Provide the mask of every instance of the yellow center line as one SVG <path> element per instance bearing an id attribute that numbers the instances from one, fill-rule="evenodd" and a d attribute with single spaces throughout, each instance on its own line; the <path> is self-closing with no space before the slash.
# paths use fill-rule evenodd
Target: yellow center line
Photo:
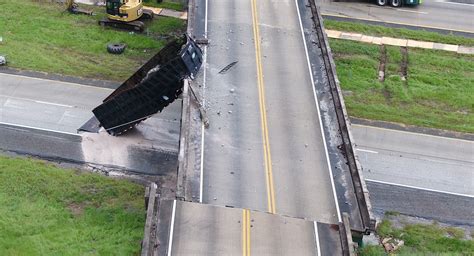
<path id="1" fill-rule="evenodd" d="M 243 256 L 250 256 L 250 211 L 247 209 L 243 209 L 242 224 L 242 252 Z"/>
<path id="2" fill-rule="evenodd" d="M 258 24 L 257 7 L 256 0 L 251 0 L 253 25 L 254 40 L 255 46 L 256 55 L 257 77 L 258 86 L 259 94 L 259 106 L 260 108 L 263 143 L 264 155 L 264 160 L 266 181 L 267 193 L 268 210 L 271 214 L 276 212 L 274 187 L 272 169 L 272 165 L 270 149 L 267 121 L 265 103 L 265 96 L 263 76 L 263 71 L 261 57 L 261 51 L 259 29 Z"/>

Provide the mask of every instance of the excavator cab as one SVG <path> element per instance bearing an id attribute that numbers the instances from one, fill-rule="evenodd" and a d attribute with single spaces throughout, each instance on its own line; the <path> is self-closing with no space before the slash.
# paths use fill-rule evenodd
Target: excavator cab
<path id="1" fill-rule="evenodd" d="M 99 24 L 103 26 L 110 26 L 114 27 L 128 30 L 132 30 L 141 32 L 145 29 L 145 25 L 140 19 L 153 19 L 153 11 L 145 9 L 144 10 L 142 0 L 106 0 L 106 7 L 107 19 L 100 20 Z"/>
<path id="2" fill-rule="evenodd" d="M 123 0 L 110 0 L 106 2 L 106 11 L 108 15 L 117 16 L 120 14 L 119 10 L 121 5 L 123 4 Z"/>

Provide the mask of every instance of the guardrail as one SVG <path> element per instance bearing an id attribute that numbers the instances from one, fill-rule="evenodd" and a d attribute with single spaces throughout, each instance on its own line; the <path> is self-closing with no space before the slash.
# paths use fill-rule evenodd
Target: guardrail
<path id="1" fill-rule="evenodd" d="M 354 230 L 360 232 L 367 233 L 375 229 L 375 219 L 372 214 L 367 187 L 363 178 L 361 168 L 354 151 L 354 147 L 353 138 L 349 128 L 350 122 L 345 106 L 342 93 L 336 73 L 335 64 L 333 60 L 327 37 L 324 30 L 323 20 L 314 0 L 309 0 L 318 41 L 322 54 L 331 94 L 336 113 L 337 121 L 342 141 L 341 149 L 344 153 L 353 183 L 354 189 L 362 220 L 363 226 L 362 230 Z"/>

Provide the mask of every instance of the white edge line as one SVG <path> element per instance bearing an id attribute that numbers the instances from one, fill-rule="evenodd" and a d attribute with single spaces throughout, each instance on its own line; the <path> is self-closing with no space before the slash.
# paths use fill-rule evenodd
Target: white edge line
<path id="1" fill-rule="evenodd" d="M 449 4 L 460 5 L 465 6 L 474 7 L 474 5 L 473 4 L 461 3 L 446 1 L 442 0 L 440 1 L 436 1 L 434 2 L 441 3 Z"/>
<path id="2" fill-rule="evenodd" d="M 450 140 L 466 142 L 470 143 L 474 143 L 474 141 L 469 140 L 465 139 L 461 139 L 448 137 L 434 135 L 422 133 L 413 132 L 409 131 L 405 131 L 380 127 L 366 125 L 358 124 L 351 124 L 351 126 L 355 126 L 364 127 L 371 129 L 385 130 L 386 131 L 401 133 L 410 134 L 416 136 L 422 136 L 436 138 Z"/>
<path id="3" fill-rule="evenodd" d="M 54 80 L 41 78 L 28 76 L 14 74 L 4 73 L 0 73 L 0 75 L 5 75 L 17 77 L 25 79 L 29 79 L 36 80 L 51 82 L 67 84 L 77 86 L 94 88 L 111 91 L 115 90 L 113 89 L 104 87 L 88 85 L 81 84 L 64 81 L 58 80 Z"/>
<path id="4" fill-rule="evenodd" d="M 36 127 L 24 125 L 8 123 L 9 122 L 0 122 L 0 124 L 9 125 L 9 126 L 25 128 L 36 130 L 44 131 L 49 132 L 61 134 L 65 134 L 79 137 L 83 137 L 81 135 L 74 133 L 65 132 L 61 131 L 57 131 L 43 128 Z"/>
<path id="5" fill-rule="evenodd" d="M 369 150 L 364 149 L 356 148 L 357 151 L 365 152 L 370 153 L 377 154 L 380 152 Z"/>
<path id="6" fill-rule="evenodd" d="M 318 115 L 321 131 L 325 152 L 327 162 L 330 174 L 330 179 L 332 187 L 335 204 L 337 212 L 338 222 L 342 222 L 336 191 L 335 187 L 333 174 L 328 152 L 326 140 L 324 132 L 319 104 L 316 91 L 315 89 L 315 85 L 310 62 L 309 57 L 307 46 L 302 23 L 301 16 L 298 5 L 298 0 L 295 0 L 295 3 L 299 20 L 300 28 L 305 50 L 306 58 L 311 81 L 311 85 L 315 102 L 317 109 Z"/>
<path id="7" fill-rule="evenodd" d="M 171 256 L 172 254 L 173 236 L 174 231 L 174 227 L 176 211 L 176 200 L 173 200 L 172 216 L 171 220 L 170 229 L 169 239 L 168 250 L 168 254 L 166 255 Z"/>
<path id="8" fill-rule="evenodd" d="M 402 187 L 415 189 L 428 191 L 433 192 L 448 194 L 452 195 L 461 196 L 465 197 L 474 198 L 474 195 L 471 195 L 459 193 L 445 191 L 433 189 L 419 187 L 408 185 L 401 184 L 388 182 L 376 180 L 368 179 L 364 179 L 367 181 L 371 182 L 384 184 L 389 185 L 398 186 Z"/>
<path id="9" fill-rule="evenodd" d="M 426 12 L 416 11 L 410 10 L 400 9 L 396 9 L 397 11 L 402 12 L 416 13 L 421 14 L 429 14 Z"/>
<path id="10" fill-rule="evenodd" d="M 319 235 L 317 227 L 317 222 L 315 221 L 313 221 L 314 230 L 316 246 L 317 246 L 317 255 L 320 256 L 321 254 L 319 238 Z"/>
<path id="11" fill-rule="evenodd" d="M 61 107 L 74 108 L 74 106 L 68 105 L 57 103 L 42 101 L 37 100 L 33 100 L 34 102 L 42 104 L 49 105 L 57 106 Z"/>
<path id="12" fill-rule="evenodd" d="M 204 135 L 205 129 L 204 124 L 202 124 L 201 129 L 201 156 L 200 177 L 199 202 L 202 203 L 203 201 L 203 185 L 204 163 Z M 205 97 L 206 81 L 207 59 L 207 45 L 205 45 L 204 48 L 204 60 L 203 65 L 204 69 L 203 74 L 203 92 L 202 107 L 205 107 Z M 207 38 L 208 16 L 208 0 L 206 0 L 205 5 L 205 29 L 204 33 L 206 38 Z"/>

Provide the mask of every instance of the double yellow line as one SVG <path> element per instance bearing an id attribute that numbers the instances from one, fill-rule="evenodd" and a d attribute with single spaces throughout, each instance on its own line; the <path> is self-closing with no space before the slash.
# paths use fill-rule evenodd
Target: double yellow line
<path id="1" fill-rule="evenodd" d="M 250 256 L 250 222 L 251 224 L 250 217 L 250 210 L 246 209 L 243 209 L 242 224 L 242 248 L 243 256 Z"/>
<path id="2" fill-rule="evenodd" d="M 261 118 L 261 123 L 263 139 L 264 159 L 267 193 L 268 210 L 271 214 L 276 212 L 275 199 L 274 185 L 273 181 L 272 164 L 270 149 L 267 121 L 265 103 L 265 96 L 263 76 L 263 71 L 261 57 L 260 37 L 259 32 L 256 0 L 251 0 L 252 10 L 253 27 L 254 39 L 256 55 L 256 63 L 257 69 L 259 96 L 259 103 Z"/>
<path id="3" fill-rule="evenodd" d="M 259 97 L 259 106 L 261 117 L 262 137 L 263 141 L 265 173 L 267 193 L 268 211 L 271 213 L 276 213 L 275 198 L 274 185 L 273 180 L 272 165 L 270 148 L 265 103 L 265 95 L 261 55 L 260 37 L 259 32 L 256 0 L 251 0 L 252 12 L 252 16 L 254 39 L 256 56 L 257 78 Z M 250 230 L 251 226 L 250 213 L 249 209 L 243 209 L 242 222 L 242 248 L 243 256 L 250 256 Z"/>

